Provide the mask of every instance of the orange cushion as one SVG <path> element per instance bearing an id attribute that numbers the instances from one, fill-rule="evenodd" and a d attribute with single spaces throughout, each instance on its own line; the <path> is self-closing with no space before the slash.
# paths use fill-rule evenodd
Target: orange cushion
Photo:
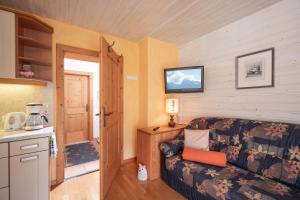
<path id="1" fill-rule="evenodd" d="M 185 147 L 182 155 L 184 160 L 194 161 L 197 162 L 213 165 L 223 167 L 225 167 L 227 161 L 225 153 L 223 152 L 208 151 Z"/>

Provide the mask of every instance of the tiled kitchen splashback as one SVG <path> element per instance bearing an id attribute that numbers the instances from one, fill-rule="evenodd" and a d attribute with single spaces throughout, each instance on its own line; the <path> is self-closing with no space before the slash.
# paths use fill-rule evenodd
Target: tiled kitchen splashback
<path id="1" fill-rule="evenodd" d="M 27 103 L 36 102 L 41 103 L 48 104 L 48 108 L 49 112 L 48 116 L 49 120 L 49 125 L 53 125 L 54 117 L 54 92 L 52 83 L 48 83 L 47 87 L 27 85 L 4 84 L 0 84 L 0 129 L 3 129 L 3 121 L 2 116 L 9 112 L 25 112 L 25 106 Z"/>

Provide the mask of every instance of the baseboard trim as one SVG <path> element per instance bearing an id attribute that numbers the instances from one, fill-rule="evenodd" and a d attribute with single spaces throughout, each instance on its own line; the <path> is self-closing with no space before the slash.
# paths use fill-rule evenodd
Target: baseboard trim
<path id="1" fill-rule="evenodd" d="M 136 162 L 136 157 L 131 158 L 122 160 L 121 164 L 123 165 L 126 164 L 134 162 Z"/>

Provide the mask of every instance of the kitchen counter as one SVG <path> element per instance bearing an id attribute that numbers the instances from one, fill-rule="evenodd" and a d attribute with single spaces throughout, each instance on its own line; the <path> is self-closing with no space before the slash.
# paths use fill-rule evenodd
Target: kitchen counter
<path id="1" fill-rule="evenodd" d="M 52 127 L 47 127 L 39 130 L 29 131 L 22 130 L 16 131 L 8 131 L 0 130 L 0 143 L 6 142 L 10 142 L 22 140 L 32 139 L 37 138 L 48 137 L 54 134 L 54 128 Z"/>

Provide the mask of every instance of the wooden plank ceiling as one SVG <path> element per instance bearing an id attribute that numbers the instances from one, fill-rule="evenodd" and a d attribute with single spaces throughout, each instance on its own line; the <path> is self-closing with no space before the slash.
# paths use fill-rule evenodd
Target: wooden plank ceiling
<path id="1" fill-rule="evenodd" d="M 45 17 L 68 23 L 96 31 L 110 34 L 125 38 L 132 41 L 139 41 L 147 36 L 181 45 L 217 29 L 246 16 L 256 12 L 273 4 L 281 0 L 0 0 L 0 4 L 36 14 Z"/>

